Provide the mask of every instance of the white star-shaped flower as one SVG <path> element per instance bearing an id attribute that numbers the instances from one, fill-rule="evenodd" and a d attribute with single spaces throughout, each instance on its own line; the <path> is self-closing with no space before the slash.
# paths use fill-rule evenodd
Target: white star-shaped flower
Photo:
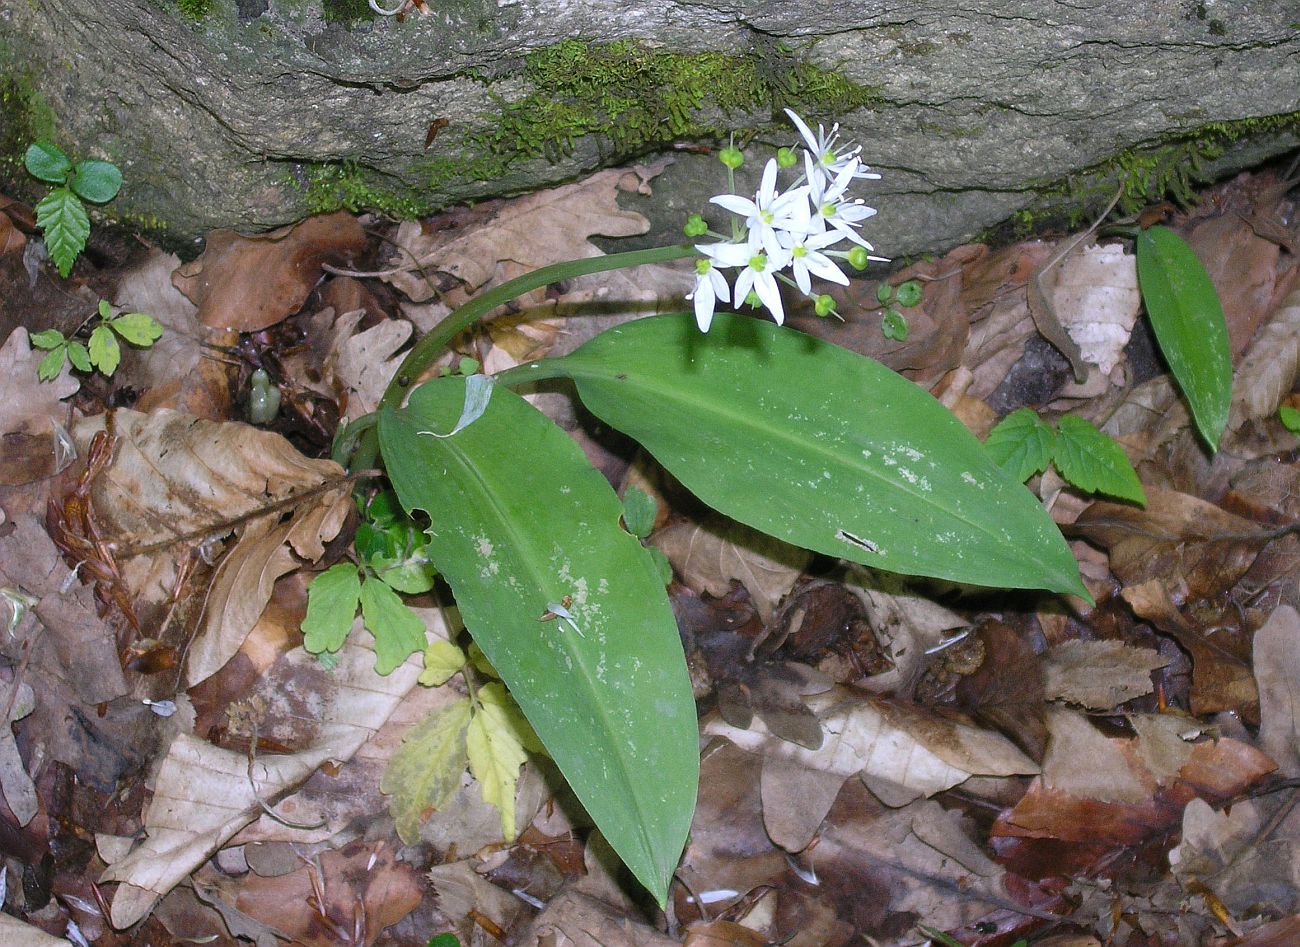
<path id="1" fill-rule="evenodd" d="M 710 259 L 701 259 L 696 262 L 696 281 L 694 289 L 686 298 L 694 301 L 694 310 L 700 332 L 705 332 L 709 330 L 717 301 L 730 302 L 730 289 L 725 279 Z"/>
<path id="2" fill-rule="evenodd" d="M 829 134 L 826 133 L 823 125 L 819 124 L 815 135 L 807 124 L 793 110 L 786 108 L 785 112 L 798 129 L 805 143 L 808 154 L 813 158 L 814 166 L 830 177 L 836 177 L 850 162 L 854 163 L 853 177 L 865 179 L 879 179 L 880 175 L 871 171 L 857 156 L 860 152 L 860 146 L 854 146 L 836 150 L 835 144 L 840 127 L 838 123 L 834 124 Z"/>
<path id="3" fill-rule="evenodd" d="M 810 235 L 787 233 L 782 235 L 782 243 L 790 252 L 793 275 L 796 284 L 805 295 L 811 295 L 811 276 L 815 275 L 823 279 L 843 285 L 849 285 L 849 279 L 832 260 L 820 251 L 843 240 L 845 236 L 837 230 L 832 229 L 819 234 Z"/>
<path id="4" fill-rule="evenodd" d="M 809 197 L 809 186 L 805 185 L 780 193 L 776 188 L 778 165 L 775 159 L 770 159 L 765 167 L 759 188 L 753 200 L 732 194 L 717 195 L 710 201 L 744 218 L 750 241 L 758 243 L 768 254 L 779 254 L 780 246 L 777 237 L 777 231 L 807 228 L 809 216 L 807 209 Z"/>
<path id="5" fill-rule="evenodd" d="M 869 250 L 874 249 L 872 245 L 859 236 L 854 228 L 862 221 L 874 215 L 876 210 L 864 204 L 862 200 L 844 200 L 843 196 L 857 169 L 858 160 L 852 159 L 843 166 L 833 182 L 828 182 L 813 163 L 811 155 L 805 155 L 805 162 L 810 188 L 809 199 L 815 210 L 813 214 L 814 229 L 823 230 L 828 226 L 839 232 L 845 237 Z"/>

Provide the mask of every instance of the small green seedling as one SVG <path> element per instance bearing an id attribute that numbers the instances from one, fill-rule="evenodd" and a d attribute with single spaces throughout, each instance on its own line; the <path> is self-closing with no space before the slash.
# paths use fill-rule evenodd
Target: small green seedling
<path id="1" fill-rule="evenodd" d="M 630 486 L 625 492 L 623 499 L 623 520 L 628 531 L 644 543 L 652 533 L 657 513 L 657 504 L 654 498 L 638 487 Z M 651 557 L 660 576 L 666 587 L 672 580 L 672 568 L 665 553 L 655 546 L 645 546 L 647 552 Z"/>
<path id="2" fill-rule="evenodd" d="M 1042 420 L 1034 410 L 1026 407 L 1011 413 L 990 431 L 985 446 L 995 462 L 1012 476 L 1022 481 L 1054 464 L 1064 480 L 1087 492 L 1105 494 L 1145 506 L 1146 500 L 1140 481 L 1119 444 L 1084 419 L 1069 415 L 1060 418 L 1056 430 Z"/>
<path id="3" fill-rule="evenodd" d="M 1300 411 L 1286 405 L 1279 407 L 1279 418 L 1286 429 L 1294 434 L 1300 435 Z"/>
<path id="4" fill-rule="evenodd" d="M 97 370 L 106 376 L 112 376 L 121 362 L 121 349 L 118 338 L 138 347 L 148 348 L 161 336 L 163 329 L 159 322 L 145 313 L 134 312 L 114 313 L 107 300 L 101 300 L 96 314 L 92 316 L 69 338 L 57 329 L 44 330 L 31 336 L 32 345 L 49 351 L 38 364 L 38 377 L 43 381 L 50 381 L 58 377 L 67 360 L 82 373 Z M 84 344 L 75 336 L 91 322 L 97 322 L 91 330 L 88 341 Z"/>
<path id="5" fill-rule="evenodd" d="M 882 333 L 886 338 L 901 342 L 906 341 L 908 334 L 907 320 L 899 308 L 912 308 L 919 304 L 923 295 L 923 286 L 918 280 L 909 280 L 896 287 L 886 283 L 881 283 L 877 290 L 877 299 L 884 308 L 882 315 Z"/>
<path id="6" fill-rule="evenodd" d="M 83 200 L 98 204 L 108 203 L 117 195 L 122 183 L 121 171 L 112 163 L 96 160 L 72 161 L 59 147 L 47 142 L 36 142 L 26 150 L 25 167 L 33 176 L 55 186 L 36 206 L 37 223 L 44 235 L 47 250 L 57 266 L 62 277 L 69 276 L 73 265 L 85 246 L 90 230 L 90 222 Z"/>

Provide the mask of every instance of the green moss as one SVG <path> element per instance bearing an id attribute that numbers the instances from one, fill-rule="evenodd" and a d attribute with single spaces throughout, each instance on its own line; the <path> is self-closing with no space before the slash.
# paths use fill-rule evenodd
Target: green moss
<path id="1" fill-rule="evenodd" d="M 195 22 L 201 22 L 212 11 L 215 0 L 175 0 L 176 7 L 185 18 Z"/>
<path id="2" fill-rule="evenodd" d="M 350 28 L 360 22 L 372 20 L 377 16 L 366 0 L 322 0 L 321 4 L 322 16 L 327 23 L 336 23 Z"/>
<path id="3" fill-rule="evenodd" d="M 9 49 L 0 49 L 0 62 L 7 66 L 0 74 L 0 178 L 18 183 L 27 177 L 23 162 L 23 157 L 29 145 L 36 141 L 45 141 L 57 144 L 57 117 L 52 108 L 31 82 L 29 74 L 11 69 Z"/>
<path id="4" fill-rule="evenodd" d="M 434 210 L 427 200 L 422 201 L 408 189 L 395 188 L 379 183 L 378 175 L 368 172 L 355 162 L 322 162 L 303 166 L 306 179 L 306 202 L 311 213 L 327 213 L 342 209 L 350 211 L 375 210 L 397 219 L 414 219 Z"/>

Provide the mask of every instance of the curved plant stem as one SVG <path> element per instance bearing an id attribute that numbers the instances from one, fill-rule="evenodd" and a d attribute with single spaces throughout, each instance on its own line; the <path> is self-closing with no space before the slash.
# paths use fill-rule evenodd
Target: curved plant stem
<path id="1" fill-rule="evenodd" d="M 410 387 L 458 334 L 474 322 L 505 303 L 525 293 L 552 283 L 594 273 L 654 263 L 661 263 L 694 256 L 696 252 L 692 245 L 684 244 L 607 255 L 553 264 L 512 279 L 479 295 L 447 316 L 414 346 L 398 368 L 379 403 L 378 409 L 399 407 Z M 352 470 L 372 468 L 378 455 L 377 427 L 370 427 L 362 436 L 350 466 Z"/>

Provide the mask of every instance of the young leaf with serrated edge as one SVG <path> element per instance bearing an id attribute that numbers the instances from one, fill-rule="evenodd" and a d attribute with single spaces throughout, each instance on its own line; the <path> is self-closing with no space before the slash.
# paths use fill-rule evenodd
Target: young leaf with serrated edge
<path id="1" fill-rule="evenodd" d="M 67 359 L 68 353 L 66 345 L 59 344 L 46 354 L 39 363 L 37 370 L 38 378 L 42 381 L 51 381 L 58 377 Z"/>
<path id="2" fill-rule="evenodd" d="M 159 322 L 148 314 L 136 312 L 125 313 L 108 320 L 108 325 L 119 335 L 129 343 L 148 348 L 162 335 L 163 328 Z"/>
<path id="3" fill-rule="evenodd" d="M 426 645 L 425 627 L 422 620 L 402 602 L 397 593 L 381 581 L 370 578 L 361 585 L 360 602 L 365 625 L 375 635 L 376 671 L 381 675 L 388 675 L 412 654 L 423 650 Z"/>
<path id="4" fill-rule="evenodd" d="M 989 433 L 985 442 L 985 448 L 996 463 L 1016 480 L 1023 482 L 1033 475 L 1044 471 L 1051 461 L 1056 435 L 1052 428 L 1043 422 L 1033 409 L 1026 407 L 1017 410 L 1003 418 Z"/>
<path id="5" fill-rule="evenodd" d="M 623 498 L 623 519 L 628 531 L 639 539 L 644 540 L 648 538 L 653 529 L 657 511 L 656 501 L 647 493 L 638 487 L 631 486 L 626 489 Z"/>
<path id="6" fill-rule="evenodd" d="M 537 746 L 541 745 L 500 683 L 490 683 L 479 689 L 478 696 L 479 704 L 469 724 L 466 740 L 470 770 L 480 785 L 484 800 L 496 806 L 500 813 L 503 836 L 507 842 L 516 838 L 515 795 L 520 766 L 527 760 L 526 740 Z"/>
<path id="7" fill-rule="evenodd" d="M 1119 444 L 1104 434 L 1086 420 L 1072 415 L 1065 415 L 1058 421 L 1058 435 L 1053 460 L 1058 471 L 1066 481 L 1088 492 L 1098 492 L 1146 506 L 1146 499 L 1140 481 Z"/>
<path id="8" fill-rule="evenodd" d="M 66 348 L 67 354 L 74 367 L 83 372 L 91 372 L 93 367 L 88 349 L 84 344 L 74 339 L 68 341 Z"/>
<path id="9" fill-rule="evenodd" d="M 425 651 L 423 660 L 424 668 L 418 679 L 419 684 L 428 687 L 436 687 L 443 684 L 462 669 L 468 660 L 465 653 L 456 645 L 441 639 L 436 639 L 429 644 Z"/>
<path id="10" fill-rule="evenodd" d="M 57 266 L 61 276 L 67 278 L 76 259 L 84 248 L 90 232 L 90 222 L 82 201 L 67 187 L 57 187 L 37 204 L 37 224 L 43 233 L 47 251 Z"/>
<path id="11" fill-rule="evenodd" d="M 304 634 L 304 648 L 310 653 L 335 652 L 341 648 L 352 627 L 359 602 L 361 587 L 359 572 L 356 565 L 344 561 L 315 576 L 308 588 L 308 603 L 306 616 L 300 626 Z"/>
<path id="12" fill-rule="evenodd" d="M 106 376 L 111 376 L 120 363 L 121 353 L 120 347 L 111 329 L 106 325 L 101 323 L 95 327 L 90 336 L 88 348 L 91 362 L 96 368 Z"/>
<path id="13" fill-rule="evenodd" d="M 408 845 L 418 842 L 421 823 L 427 812 L 445 807 L 459 789 L 468 761 L 466 746 L 466 730 L 470 721 L 471 704 L 468 698 L 461 698 L 431 714 L 404 734 L 402 744 L 392 755 L 381 778 L 380 790 L 390 796 L 388 806 L 400 839 Z"/>
<path id="14" fill-rule="evenodd" d="M 26 149 L 24 162 L 26 169 L 36 178 L 47 183 L 62 184 L 73 167 L 71 161 L 63 151 L 55 145 L 45 142 L 35 142 Z"/>
<path id="15" fill-rule="evenodd" d="M 1169 228 L 1158 226 L 1141 231 L 1136 240 L 1136 261 L 1140 292 L 1159 346 L 1188 404 L 1200 435 L 1214 453 L 1228 422 L 1231 400 L 1232 370 L 1227 326 L 1218 295 L 1203 265 L 1185 241 Z"/>
<path id="16" fill-rule="evenodd" d="M 53 349 L 63 345 L 66 341 L 62 332 L 56 329 L 49 329 L 29 335 L 32 346 L 42 349 Z"/>

